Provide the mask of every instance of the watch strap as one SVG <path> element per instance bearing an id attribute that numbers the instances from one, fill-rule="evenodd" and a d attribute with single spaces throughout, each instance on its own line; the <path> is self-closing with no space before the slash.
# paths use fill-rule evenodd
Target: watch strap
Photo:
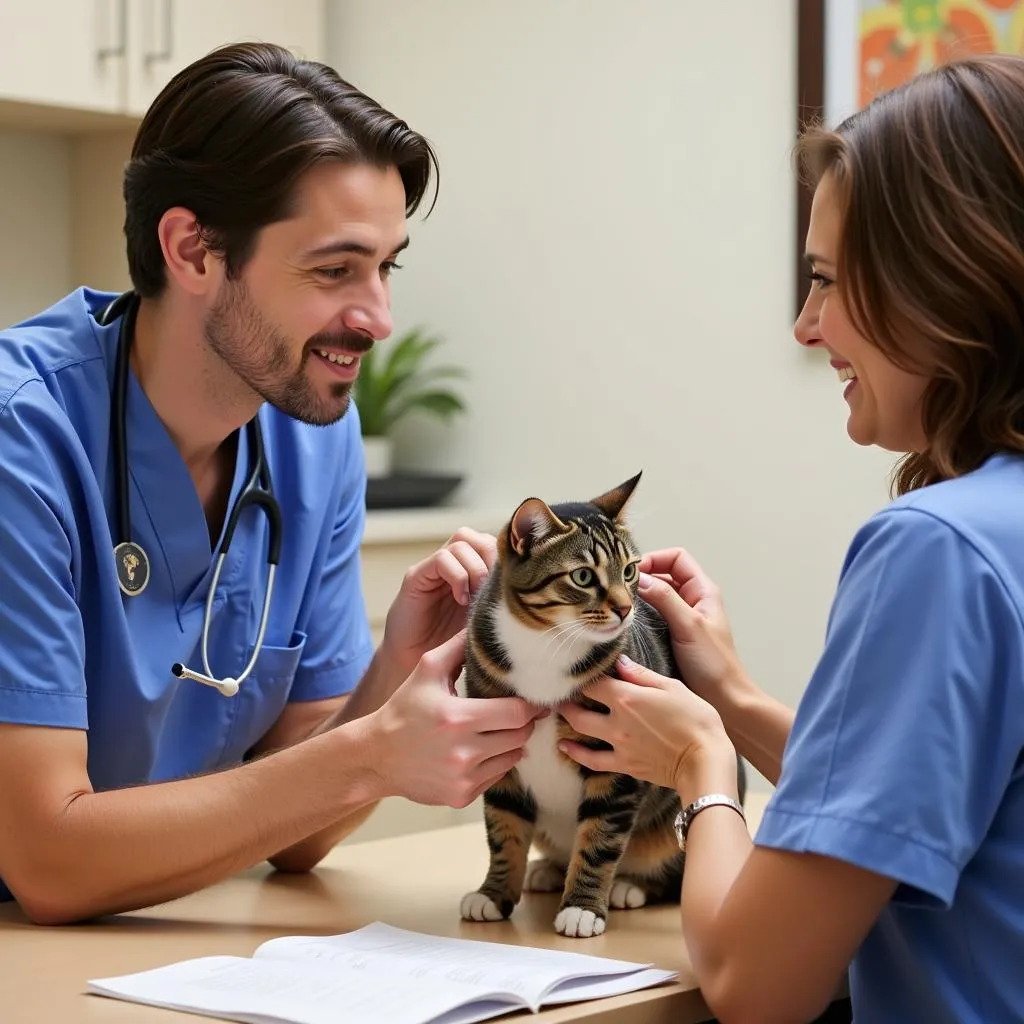
<path id="1" fill-rule="evenodd" d="M 701 796 L 680 810 L 677 815 L 674 824 L 675 830 L 680 850 L 685 852 L 688 832 L 694 818 L 704 809 L 714 806 L 728 806 L 737 812 L 746 823 L 746 819 L 744 809 L 738 801 L 728 795 L 720 793 L 711 793 Z"/>

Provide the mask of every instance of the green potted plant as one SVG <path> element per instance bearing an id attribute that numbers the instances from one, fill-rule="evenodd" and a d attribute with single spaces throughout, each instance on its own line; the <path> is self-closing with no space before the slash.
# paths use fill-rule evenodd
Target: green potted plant
<path id="1" fill-rule="evenodd" d="M 417 327 L 370 351 L 362 357 L 360 371 L 355 383 L 354 398 L 360 417 L 368 477 L 387 477 L 391 469 L 393 443 L 392 430 L 409 413 L 420 412 L 446 420 L 465 410 L 464 400 L 446 385 L 445 381 L 466 375 L 462 369 L 454 366 L 425 366 L 426 357 L 442 342 L 439 337 Z"/>

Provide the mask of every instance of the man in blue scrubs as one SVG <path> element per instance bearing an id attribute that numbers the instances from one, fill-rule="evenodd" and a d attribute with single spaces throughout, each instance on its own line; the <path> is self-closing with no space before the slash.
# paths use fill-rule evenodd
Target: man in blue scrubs
<path id="1" fill-rule="evenodd" d="M 127 254 L 139 306 L 134 331 L 122 338 L 125 316 L 103 316 L 114 296 L 81 288 L 0 337 L 0 895 L 17 899 L 32 920 L 52 924 L 140 907 L 186 894 L 265 858 L 283 870 L 309 870 L 386 795 L 463 806 L 520 759 L 534 713 L 515 698 L 475 702 L 456 697 L 450 684 L 461 667 L 466 603 L 494 555 L 493 538 L 465 531 L 410 571 L 390 610 L 384 641 L 373 651 L 361 596 L 359 562 L 365 480 L 358 415 L 349 398 L 362 355 L 391 332 L 389 277 L 430 179 L 435 157 L 424 139 L 324 66 L 300 62 L 275 46 L 245 45 L 217 51 L 182 71 L 156 100 L 139 129 L 125 176 Z M 232 697 L 171 671 L 176 662 L 202 673 L 201 640 L 205 606 L 226 521 L 254 466 L 252 418 L 257 417 L 282 522 L 282 547 L 265 636 L 254 666 Z M 267 582 L 268 518 L 251 507 L 241 514 L 211 603 L 208 648 L 210 671 L 219 679 L 240 675 L 255 646 Z M 148 579 L 137 594 L 122 591 L 113 550 L 120 540 L 115 366 L 123 345 L 130 345 L 125 400 L 126 493 L 132 541 L 148 555 Z"/>

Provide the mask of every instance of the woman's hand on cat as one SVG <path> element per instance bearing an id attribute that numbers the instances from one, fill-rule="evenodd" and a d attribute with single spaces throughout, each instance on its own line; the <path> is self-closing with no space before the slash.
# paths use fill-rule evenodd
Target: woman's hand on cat
<path id="1" fill-rule="evenodd" d="M 604 677 L 584 690 L 584 695 L 610 708 L 608 713 L 591 711 L 571 702 L 557 709 L 577 733 L 607 742 L 613 750 L 595 750 L 573 741 L 561 740 L 558 747 L 575 761 L 593 770 L 620 773 L 672 789 L 687 789 L 706 770 L 710 754 L 715 766 L 728 765 L 735 786 L 735 753 L 719 716 L 712 706 L 675 679 L 660 675 L 622 656 L 615 667 L 621 678 Z"/>
<path id="2" fill-rule="evenodd" d="M 550 713 L 513 696 L 475 699 L 457 696 L 454 685 L 465 660 L 465 631 L 460 632 L 420 658 L 414 671 L 381 708 L 359 721 L 368 732 L 372 750 L 371 765 L 385 795 L 399 795 L 419 803 L 465 807 L 503 776 L 521 760 L 536 719 Z"/>
<path id="3" fill-rule="evenodd" d="M 461 527 L 444 546 L 406 571 L 400 590 L 387 613 L 382 647 L 402 678 L 411 673 L 424 654 L 444 643 L 466 626 L 470 600 L 483 584 L 496 559 L 496 540 L 493 536 Z"/>
<path id="4" fill-rule="evenodd" d="M 674 657 L 689 687 L 706 700 L 717 706 L 725 690 L 735 681 L 746 677 L 736 650 L 720 591 L 692 556 L 680 547 L 647 553 L 641 560 L 638 592 L 666 621 L 669 627 Z"/>

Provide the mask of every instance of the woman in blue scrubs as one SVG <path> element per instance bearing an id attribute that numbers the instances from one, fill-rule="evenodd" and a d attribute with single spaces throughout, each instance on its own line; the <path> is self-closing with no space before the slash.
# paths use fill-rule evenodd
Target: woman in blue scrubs
<path id="1" fill-rule="evenodd" d="M 645 559 L 639 592 L 669 620 L 677 659 L 691 690 L 629 664 L 590 692 L 612 708 L 608 717 L 568 707 L 564 714 L 577 729 L 613 744 L 610 754 L 571 747 L 572 757 L 593 768 L 621 770 L 677 789 L 688 812 L 679 826 L 687 863 L 681 903 L 687 948 L 707 1001 L 722 1021 L 806 1021 L 822 1010 L 848 968 L 854 1020 L 872 1024 L 994 1024 L 1024 1021 L 1024 57 L 975 57 L 938 69 L 879 99 L 832 132 L 811 130 L 799 150 L 816 186 L 806 246 L 814 283 L 794 331 L 800 344 L 827 352 L 849 407 L 848 433 L 855 442 L 906 454 L 895 476 L 896 499 L 857 531 L 844 562 L 821 656 L 795 716 L 755 686 L 738 661 L 719 591 L 686 551 L 661 551 Z M 734 801 L 736 748 L 776 785 L 753 847 Z"/>
<path id="2" fill-rule="evenodd" d="M 13 896 L 35 922 L 66 922 L 173 899 L 266 858 L 283 870 L 308 870 L 385 795 L 462 807 L 517 762 L 532 728 L 532 710 L 514 699 L 468 704 L 448 686 L 461 665 L 465 605 L 493 557 L 493 539 L 466 530 L 410 571 L 390 610 L 383 642 L 373 650 L 361 594 L 359 563 L 365 482 L 358 413 L 349 400 L 361 356 L 391 333 L 390 278 L 432 176 L 435 157 L 423 137 L 319 63 L 301 62 L 273 45 L 239 45 L 214 52 L 181 71 L 157 98 L 139 128 L 125 175 L 127 253 L 134 294 L 121 302 L 83 287 L 0 337 L 0 898 Z M 256 483 L 274 495 L 281 522 L 263 505 L 242 510 L 218 569 L 232 511 Z M 271 593 L 267 553 L 277 564 Z"/>

